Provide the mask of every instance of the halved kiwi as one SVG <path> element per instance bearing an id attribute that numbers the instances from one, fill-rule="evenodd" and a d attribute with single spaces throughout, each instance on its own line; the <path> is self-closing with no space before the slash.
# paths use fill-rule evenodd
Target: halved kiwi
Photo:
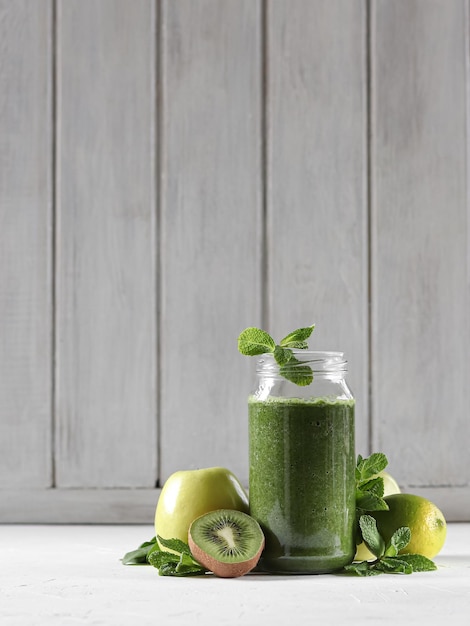
<path id="1" fill-rule="evenodd" d="M 257 565 L 264 547 L 265 541 L 263 533 L 257 521 L 248 515 L 240 511 L 225 509 L 220 509 L 204 514 L 193 521 L 189 529 L 188 538 L 188 543 L 194 558 L 210 571 L 221 577 L 237 577 L 246 574 Z"/>

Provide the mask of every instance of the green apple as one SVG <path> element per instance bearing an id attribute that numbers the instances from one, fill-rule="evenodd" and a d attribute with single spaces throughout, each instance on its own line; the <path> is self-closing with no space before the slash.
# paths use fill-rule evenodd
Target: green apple
<path id="1" fill-rule="evenodd" d="M 400 487 L 396 481 L 388 472 L 383 471 L 376 475 L 383 478 L 384 482 L 384 497 L 395 494 L 401 493 Z M 355 561 L 374 560 L 376 557 L 371 553 L 363 542 L 357 546 L 356 554 L 354 558 Z"/>
<path id="2" fill-rule="evenodd" d="M 155 533 L 165 539 L 177 538 L 187 543 L 189 526 L 196 518 L 204 514 L 217 509 L 233 509 L 248 513 L 248 496 L 239 481 L 232 472 L 222 466 L 193 470 L 183 470 L 175 472 L 168 478 L 163 487 L 156 507 L 155 518 Z"/>

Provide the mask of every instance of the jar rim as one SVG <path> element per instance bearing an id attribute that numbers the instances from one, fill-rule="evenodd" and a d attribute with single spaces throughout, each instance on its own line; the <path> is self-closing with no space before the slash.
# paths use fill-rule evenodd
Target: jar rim
<path id="1" fill-rule="evenodd" d="M 344 357 L 344 352 L 336 351 L 317 351 L 297 349 L 291 350 L 299 363 L 289 363 L 289 366 L 294 368 L 300 365 L 308 365 L 314 374 L 329 373 L 335 373 L 339 374 L 347 371 L 347 362 Z M 267 375 L 279 372 L 279 366 L 272 353 L 265 353 L 259 356 L 256 369 L 258 373 Z"/>

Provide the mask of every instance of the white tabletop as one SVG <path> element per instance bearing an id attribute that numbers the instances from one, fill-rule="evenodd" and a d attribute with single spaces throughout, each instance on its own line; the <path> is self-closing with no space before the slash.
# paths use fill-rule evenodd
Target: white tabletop
<path id="1" fill-rule="evenodd" d="M 20 624 L 29 626 L 57 624 L 61 626 L 88 624 L 120 626 L 147 624 L 164 625 L 234 625 L 355 624 L 363 623 L 398 624 L 425 623 L 429 625 L 470 624 L 470 524 L 450 524 L 445 548 L 435 559 L 439 571 L 403 575 L 383 575 L 366 578 L 335 575 L 293 576 L 271 576 L 252 574 L 236 579 L 219 579 L 211 575 L 194 578 L 161 577 L 151 566 L 123 566 L 119 557 L 153 535 L 152 526 L 47 526 L 11 525 L 0 526 L 0 625 L 7 626 Z"/>

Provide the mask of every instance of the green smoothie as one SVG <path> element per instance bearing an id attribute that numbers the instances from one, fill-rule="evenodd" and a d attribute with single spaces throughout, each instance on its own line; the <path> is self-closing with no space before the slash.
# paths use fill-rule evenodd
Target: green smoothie
<path id="1" fill-rule="evenodd" d="M 353 560 L 355 552 L 354 527 L 355 513 L 354 400 L 314 398 L 310 399 L 275 397 L 259 400 L 252 395 L 249 400 L 250 475 L 249 484 L 250 513 L 260 524 L 265 534 L 266 546 L 260 564 L 261 569 L 272 572 L 317 573 L 337 570 Z"/>

